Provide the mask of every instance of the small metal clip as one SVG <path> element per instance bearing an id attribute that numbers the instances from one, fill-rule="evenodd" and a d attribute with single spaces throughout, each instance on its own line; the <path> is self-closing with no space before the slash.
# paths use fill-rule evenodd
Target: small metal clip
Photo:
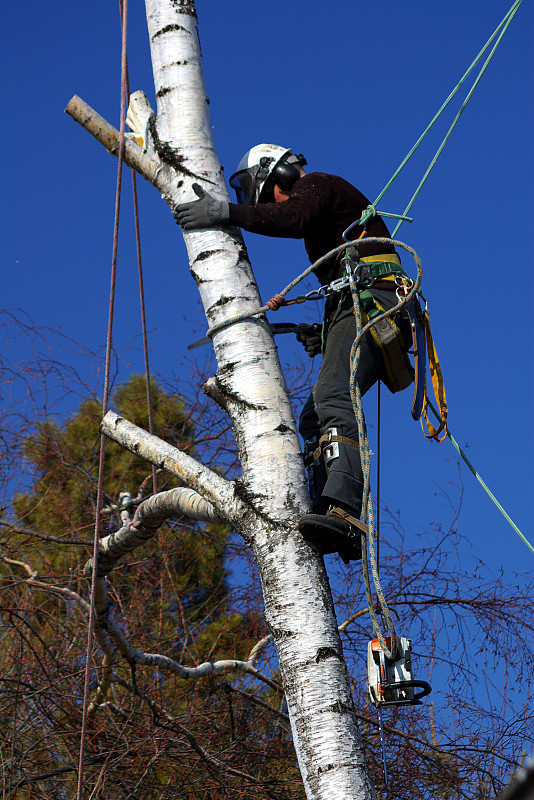
<path id="1" fill-rule="evenodd" d="M 395 277 L 396 291 L 396 295 L 399 300 L 403 299 L 409 294 L 413 287 L 415 282 L 406 276 L 396 274 Z"/>
<path id="2" fill-rule="evenodd" d="M 303 301 L 315 300 L 319 300 L 324 299 L 325 295 L 324 288 L 326 287 L 320 287 L 319 289 L 315 289 L 302 296 L 304 299 Z"/>
<path id="3" fill-rule="evenodd" d="M 327 470 L 329 470 L 331 463 L 339 457 L 339 444 L 337 441 L 331 442 L 332 436 L 338 436 L 338 429 L 334 427 L 327 429 L 326 435 L 328 436 L 328 444 L 323 449 L 323 456 Z"/>
<path id="4" fill-rule="evenodd" d="M 337 292 L 346 287 L 347 283 L 347 279 L 345 277 L 341 277 L 332 281 L 329 285 L 331 292 Z"/>

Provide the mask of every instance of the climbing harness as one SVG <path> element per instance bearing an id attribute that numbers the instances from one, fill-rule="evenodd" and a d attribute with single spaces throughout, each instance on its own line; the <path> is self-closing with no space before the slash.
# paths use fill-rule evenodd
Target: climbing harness
<path id="1" fill-rule="evenodd" d="M 400 266 L 399 257 L 394 255 L 367 257 L 355 261 L 355 246 L 349 246 L 341 262 L 345 269 L 344 276 L 319 289 L 321 296 L 327 297 L 334 292 L 343 291 L 353 281 L 357 289 L 363 327 L 368 325 L 374 340 L 380 349 L 385 369 L 384 383 L 393 394 L 404 389 L 414 382 L 414 392 L 411 409 L 413 420 L 420 420 L 426 437 L 441 441 L 447 434 L 446 423 L 448 411 L 443 378 L 430 326 L 428 302 L 421 308 L 420 299 L 420 280 L 415 292 L 411 291 L 415 285 Z M 440 410 L 439 427 L 435 428 L 428 419 L 427 373 L 426 364 L 427 354 L 434 394 Z M 414 367 L 407 357 L 408 347 L 400 330 L 393 317 L 400 310 L 405 311 L 409 319 Z M 388 313 L 371 292 L 373 288 L 395 290 L 398 302 Z M 396 242 L 397 246 L 404 247 L 402 243 Z M 424 418 L 427 430 L 423 425 Z"/>
<path id="2" fill-rule="evenodd" d="M 413 284 L 400 265 L 400 259 L 395 255 L 367 257 L 354 261 L 357 251 L 354 247 L 349 247 L 340 262 L 347 275 L 352 272 L 358 292 L 363 325 L 374 319 L 374 323 L 370 329 L 373 339 L 380 349 L 385 371 L 384 382 L 391 392 L 395 393 L 408 387 L 413 381 L 414 371 L 406 354 L 407 348 L 399 327 L 391 316 L 384 316 L 385 309 L 376 299 L 371 290 L 375 288 L 384 288 L 396 290 L 397 298 L 402 299 L 398 289 L 404 289 L 404 297 Z M 416 302 L 416 298 L 412 297 L 409 304 Z"/>

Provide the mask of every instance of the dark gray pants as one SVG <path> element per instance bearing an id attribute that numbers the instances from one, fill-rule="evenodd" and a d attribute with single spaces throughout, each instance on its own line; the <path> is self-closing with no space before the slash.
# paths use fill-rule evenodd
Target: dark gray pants
<path id="1" fill-rule="evenodd" d="M 316 440 L 331 427 L 337 428 L 338 434 L 358 441 L 358 428 L 350 395 L 350 353 L 356 334 L 355 318 L 350 293 L 346 290 L 328 325 L 322 365 L 317 382 L 301 413 L 299 424 L 299 431 L 305 442 Z M 363 478 L 359 450 L 339 442 L 339 457 L 331 462 L 327 474 L 322 459 L 315 469 L 315 487 L 312 498 L 315 506 L 327 506 L 331 500 L 341 504 L 359 517 L 361 512 L 363 489 Z M 383 363 L 380 349 L 369 331 L 362 340 L 356 379 L 362 397 L 382 375 Z M 384 308 L 389 309 L 398 302 L 394 291 L 373 290 L 373 295 Z"/>

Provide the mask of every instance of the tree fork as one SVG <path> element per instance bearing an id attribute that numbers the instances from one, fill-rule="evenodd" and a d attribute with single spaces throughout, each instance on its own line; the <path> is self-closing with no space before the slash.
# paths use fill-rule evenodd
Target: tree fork
<path id="1" fill-rule="evenodd" d="M 166 469 L 180 479 L 189 487 L 197 492 L 214 507 L 222 519 L 231 519 L 241 512 L 234 504 L 232 484 L 190 456 L 137 426 L 112 411 L 108 411 L 100 426 L 100 432 L 137 456 L 158 467 Z"/>

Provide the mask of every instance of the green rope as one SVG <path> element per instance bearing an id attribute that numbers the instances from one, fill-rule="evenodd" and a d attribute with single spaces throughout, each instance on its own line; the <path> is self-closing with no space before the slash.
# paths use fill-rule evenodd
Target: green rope
<path id="1" fill-rule="evenodd" d="M 462 86 L 495 39 L 495 43 L 480 70 L 471 88 L 425 173 L 402 215 L 388 214 L 382 211 L 382 216 L 398 218 L 399 221 L 390 238 L 394 238 L 403 221 L 413 221 L 407 215 L 419 194 L 438 158 L 443 150 L 496 51 L 504 35 L 523 0 L 516 0 L 464 74 L 401 163 L 391 178 L 373 203 L 368 206 L 362 214 L 359 223 L 363 224 L 378 213 L 376 207 L 432 128 L 450 102 Z M 534 548 L 523 535 L 489 489 L 450 433 L 447 431 L 447 435 L 471 471 L 509 523 L 533 553 Z M 279 293 L 283 297 L 314 270 L 342 250 L 345 245 L 341 245 L 327 253 L 311 265 Z M 266 312 L 269 307 L 263 306 L 250 312 L 242 313 L 215 325 L 208 330 L 207 334 L 210 338 L 217 332 L 232 324 Z M 363 519 L 371 513 L 370 521 L 372 526 L 372 502 L 369 491 L 364 489 L 364 500 L 365 512 Z M 365 485 L 365 473 L 369 481 L 369 465 L 364 463 L 369 456 L 368 442 L 361 450 Z M 372 323 L 369 323 L 364 329 L 358 332 L 352 351 L 357 352 L 362 337 Z M 367 238 L 367 242 L 388 241 L 388 239 Z M 414 251 L 399 242 L 392 242 L 410 251 L 415 256 Z M 416 286 L 412 288 L 410 295 L 420 286 L 420 273 Z M 358 406 L 356 393 L 353 399 L 356 414 Z M 380 644 L 385 651 L 382 634 L 379 634 Z M 429 406 L 439 420 L 439 416 L 429 401 Z M 354 392 L 351 376 L 351 394 Z M 368 560 L 364 556 L 364 569 Z M 353 356 L 351 352 L 351 365 L 353 366 Z M 419 271 L 420 263 L 416 257 Z"/>
<path id="2" fill-rule="evenodd" d="M 457 442 L 448 429 L 447 435 L 455 448 L 472 473 L 494 503 L 504 517 L 528 548 L 534 553 L 534 547 L 526 538 L 510 517 L 496 498 Z M 429 400 L 428 405 L 438 420 L 440 419 L 440 415 Z"/>
<path id="3" fill-rule="evenodd" d="M 459 110 L 444 138 L 423 176 L 417 188 L 405 209 L 402 216 L 406 215 L 413 205 L 437 160 L 449 139 L 452 133 L 481 79 L 502 39 L 520 5 L 523 0 L 517 0 L 511 8 L 492 36 L 471 66 L 461 82 L 464 80 L 489 46 L 501 27 L 503 28 L 496 41 Z M 404 220 L 400 219 L 391 236 L 394 237 L 402 224 Z"/>
<path id="4" fill-rule="evenodd" d="M 436 114 L 425 130 L 403 160 L 376 200 L 365 209 L 358 222 L 362 225 L 376 214 L 399 219 L 391 237 L 393 239 L 403 221 L 413 221 L 407 214 L 421 190 L 430 172 L 442 151 L 488 65 L 522 1 L 516 0 L 508 12 Z M 376 207 L 396 178 L 410 159 L 461 86 L 473 70 L 493 41 L 498 36 L 497 41 L 491 51 L 455 119 L 404 212 L 400 215 L 377 211 Z M 314 270 L 342 250 L 344 245 L 340 245 L 327 253 L 316 261 L 279 293 L 283 297 Z M 247 312 L 235 316 L 210 328 L 207 332 L 207 336 L 211 338 L 215 333 L 231 324 L 265 312 L 269 310 L 266 305 L 251 312 Z M 347 230 L 353 227 L 352 224 Z"/>
<path id="5" fill-rule="evenodd" d="M 490 46 L 494 39 L 498 36 L 498 39 L 475 81 L 451 127 L 406 209 L 403 215 L 392 215 L 381 212 L 381 216 L 398 216 L 400 220 L 393 232 L 392 237 L 396 234 L 405 217 L 418 195 L 431 170 L 449 138 L 452 132 L 495 52 L 503 36 L 523 0 L 516 0 L 491 36 L 466 71 L 460 80 L 436 113 L 432 120 L 422 133 L 385 186 L 372 204 L 366 209 L 359 220 L 360 224 L 364 224 L 366 220 L 373 215 L 368 212 L 376 207 L 435 124 L 445 109 L 462 86 Z M 409 217 L 407 221 L 412 221 Z"/>

